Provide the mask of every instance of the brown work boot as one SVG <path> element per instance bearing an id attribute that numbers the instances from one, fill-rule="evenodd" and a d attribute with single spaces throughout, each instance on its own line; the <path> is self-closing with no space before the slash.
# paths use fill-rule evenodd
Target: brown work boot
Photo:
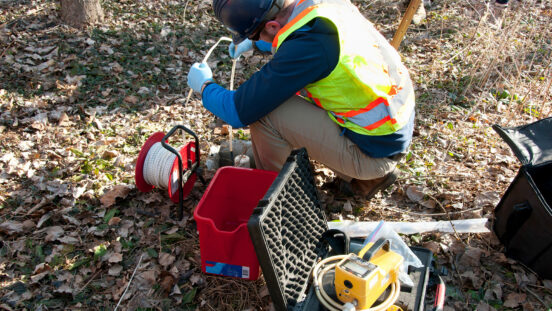
<path id="1" fill-rule="evenodd" d="M 376 194 L 380 191 L 385 189 L 391 185 L 395 182 L 398 176 L 399 171 L 395 168 L 392 172 L 389 173 L 385 176 L 380 178 L 369 180 L 360 180 L 354 179 L 351 183 L 353 190 L 355 194 L 364 196 L 366 200 L 370 199 Z"/>
<path id="2" fill-rule="evenodd" d="M 333 193 L 336 197 L 340 198 L 341 197 L 352 197 L 354 194 L 351 184 L 351 183 L 347 182 L 339 177 L 335 177 L 331 182 L 325 183 L 322 187 L 322 189 L 327 190 Z"/>

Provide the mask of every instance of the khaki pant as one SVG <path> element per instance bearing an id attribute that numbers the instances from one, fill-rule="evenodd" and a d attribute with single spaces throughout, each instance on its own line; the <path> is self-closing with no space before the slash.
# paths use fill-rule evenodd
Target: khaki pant
<path id="1" fill-rule="evenodd" d="M 310 158 L 322 163 L 331 169 L 342 179 L 349 181 L 353 178 L 363 180 L 368 180 L 382 177 L 393 170 L 397 162 L 388 158 L 372 158 L 363 153 L 356 145 L 343 135 L 341 135 L 342 129 L 329 118 L 326 111 L 297 96 L 293 96 L 269 114 L 249 126 L 253 144 L 256 167 L 265 170 L 279 171 L 292 150 L 305 147 Z"/>

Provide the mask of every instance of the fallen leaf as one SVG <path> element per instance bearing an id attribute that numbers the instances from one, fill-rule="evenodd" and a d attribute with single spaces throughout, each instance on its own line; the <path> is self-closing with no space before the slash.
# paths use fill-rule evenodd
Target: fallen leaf
<path id="1" fill-rule="evenodd" d="M 475 311 L 496 311 L 496 309 L 485 302 L 484 301 L 480 301 L 476 307 Z"/>
<path id="2" fill-rule="evenodd" d="M 44 263 L 39 263 L 41 264 L 36 265 L 34 271 L 33 269 L 33 274 L 35 274 L 42 273 L 42 272 L 51 270 L 50 266 L 49 265 Z"/>
<path id="3" fill-rule="evenodd" d="M 506 296 L 506 299 L 503 305 L 508 308 L 516 308 L 524 302 L 526 301 L 527 295 L 522 293 L 511 293 Z"/>
<path id="4" fill-rule="evenodd" d="M 116 264 L 116 265 L 111 266 L 108 271 L 108 274 L 111 276 L 116 276 L 120 275 L 121 272 L 123 268 L 121 265 Z"/>
<path id="5" fill-rule="evenodd" d="M 113 263 L 117 263 L 122 261 L 123 257 L 124 256 L 120 253 L 112 253 L 109 255 L 108 262 Z"/>
<path id="6" fill-rule="evenodd" d="M 140 278 L 144 280 L 150 285 L 152 285 L 156 283 L 157 271 L 152 270 L 148 270 L 148 271 L 143 272 L 140 274 Z"/>
<path id="7" fill-rule="evenodd" d="M 489 301 L 494 300 L 502 301 L 503 292 L 502 291 L 502 281 L 501 283 L 495 282 L 497 283 L 493 282 L 485 292 L 484 296 L 485 300 Z"/>
<path id="8" fill-rule="evenodd" d="M 31 279 L 31 283 L 36 283 L 43 279 L 43 278 L 49 274 L 49 271 L 46 271 L 44 272 L 32 275 L 30 278 Z"/>
<path id="9" fill-rule="evenodd" d="M 473 269 L 471 270 L 465 271 L 464 273 L 460 274 L 460 276 L 471 282 L 472 287 L 475 288 L 479 288 L 483 285 L 484 281 L 484 278 L 478 273 L 474 273 L 479 271 L 474 269 Z"/>
<path id="10" fill-rule="evenodd" d="M 195 273 L 190 277 L 190 281 L 193 285 L 198 284 L 203 284 L 205 281 L 202 275 Z"/>
<path id="11" fill-rule="evenodd" d="M 481 249 L 473 247 L 467 247 L 462 255 L 459 260 L 459 265 L 464 266 L 476 267 L 480 266 L 480 259 L 484 251 Z"/>
<path id="12" fill-rule="evenodd" d="M 434 254 L 438 254 L 440 251 L 440 245 L 438 242 L 434 241 L 430 241 L 428 242 L 427 242 L 422 245 L 423 247 L 428 249 Z"/>
<path id="13" fill-rule="evenodd" d="M 428 200 L 424 200 L 420 202 L 419 203 L 419 204 L 428 209 L 433 209 L 435 208 L 437 203 L 434 200 L 430 199 Z"/>
<path id="14" fill-rule="evenodd" d="M 50 241 L 54 241 L 58 239 L 64 232 L 63 228 L 59 226 L 54 226 L 46 228 L 46 234 L 45 241 L 49 242 Z"/>
<path id="15" fill-rule="evenodd" d="M 419 202 L 423 199 L 425 195 L 423 191 L 424 191 L 423 187 L 417 186 L 409 186 L 406 191 L 406 194 L 409 199 L 414 202 Z"/>
<path id="16" fill-rule="evenodd" d="M 176 283 L 173 287 L 172 292 L 171 290 L 170 296 L 180 295 L 183 293 L 180 290 L 180 289 Z"/>
<path id="17" fill-rule="evenodd" d="M 160 280 L 159 284 L 165 293 L 166 294 L 170 293 L 170 292 L 172 288 L 176 282 L 176 278 L 170 273 L 165 271 L 162 271 L 160 275 Z"/>
<path id="18" fill-rule="evenodd" d="M 23 224 L 18 222 L 8 221 L 7 221 L 0 224 L 0 232 L 10 235 L 19 233 L 23 232 Z"/>
<path id="19" fill-rule="evenodd" d="M 63 294 L 73 294 L 73 291 L 74 289 L 70 287 L 66 284 L 63 284 L 58 288 L 54 290 L 54 293 Z"/>
<path id="20" fill-rule="evenodd" d="M 124 185 L 115 185 L 111 190 L 106 193 L 100 198 L 100 202 L 101 202 L 103 207 L 109 207 L 115 204 L 117 198 L 126 198 L 126 197 L 129 193 L 131 189 L 128 186 Z"/>
<path id="21" fill-rule="evenodd" d="M 133 95 L 129 95 L 128 97 L 127 95 L 124 99 L 125 102 L 131 104 L 136 104 L 138 103 L 138 99 L 137 97 Z"/>
<path id="22" fill-rule="evenodd" d="M 175 260 L 175 256 L 172 255 L 168 253 L 162 252 L 161 252 L 158 260 L 160 265 L 166 268 L 168 266 L 172 264 Z"/>
<path id="23" fill-rule="evenodd" d="M 108 225 L 110 226 L 117 225 L 121 220 L 121 218 L 117 217 L 113 217 L 108 221 Z"/>
<path id="24" fill-rule="evenodd" d="M 499 202 L 501 197 L 499 193 L 495 191 L 489 191 L 477 195 L 474 201 L 474 204 L 476 208 L 482 208 L 488 206 L 496 206 Z"/>

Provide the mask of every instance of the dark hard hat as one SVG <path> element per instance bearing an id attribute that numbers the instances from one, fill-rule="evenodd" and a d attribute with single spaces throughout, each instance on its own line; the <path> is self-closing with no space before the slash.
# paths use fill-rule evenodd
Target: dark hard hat
<path id="1" fill-rule="evenodd" d="M 235 44 L 239 43 L 254 33 L 261 24 L 274 18 L 281 9 L 285 0 L 213 0 L 213 7 L 216 18 L 224 24 L 232 33 L 233 40 Z"/>

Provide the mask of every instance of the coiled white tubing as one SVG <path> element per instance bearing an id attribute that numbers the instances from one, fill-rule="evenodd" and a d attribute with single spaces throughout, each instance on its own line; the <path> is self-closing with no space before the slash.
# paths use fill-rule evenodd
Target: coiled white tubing
<path id="1" fill-rule="evenodd" d="M 163 147 L 161 142 L 156 142 L 150 149 L 147 154 L 144 164 L 143 174 L 146 182 L 150 185 L 168 190 L 169 177 L 173 164 L 177 156 Z"/>

